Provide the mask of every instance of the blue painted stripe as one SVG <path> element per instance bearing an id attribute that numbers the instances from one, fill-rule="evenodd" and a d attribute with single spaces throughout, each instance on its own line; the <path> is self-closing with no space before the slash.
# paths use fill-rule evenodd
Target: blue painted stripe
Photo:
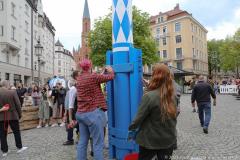
<path id="1" fill-rule="evenodd" d="M 113 48 L 124 47 L 133 47 L 133 44 L 131 43 L 115 43 L 114 45 L 113 43 Z"/>

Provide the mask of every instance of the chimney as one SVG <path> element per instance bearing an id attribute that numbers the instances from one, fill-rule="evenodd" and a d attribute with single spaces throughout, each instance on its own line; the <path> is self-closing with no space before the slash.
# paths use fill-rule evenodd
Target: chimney
<path id="1" fill-rule="evenodd" d="M 179 9 L 179 4 L 178 2 L 174 8 L 174 10 L 179 10 L 180 8 Z"/>

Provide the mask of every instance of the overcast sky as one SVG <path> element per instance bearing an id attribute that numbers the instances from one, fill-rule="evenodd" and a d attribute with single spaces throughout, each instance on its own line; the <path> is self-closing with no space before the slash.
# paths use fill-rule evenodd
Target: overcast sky
<path id="1" fill-rule="evenodd" d="M 133 0 L 133 4 L 143 11 L 147 12 L 151 15 L 157 15 L 160 11 L 162 12 L 167 11 L 173 9 L 177 2 L 179 3 L 181 9 L 193 14 L 193 17 L 197 19 L 201 24 L 203 24 L 208 31 L 208 39 L 223 39 L 228 35 L 232 35 L 240 26 L 240 0 Z M 44 11 L 50 19 L 54 26 L 56 30 L 56 41 L 58 38 L 62 42 L 66 49 L 72 51 L 73 45 L 76 49 L 81 41 L 82 23 L 82 19 L 84 3 L 85 0 L 42 0 L 43 6 Z M 90 13 L 92 24 L 94 23 L 94 19 L 107 14 L 112 4 L 112 0 L 88 0 Z"/>

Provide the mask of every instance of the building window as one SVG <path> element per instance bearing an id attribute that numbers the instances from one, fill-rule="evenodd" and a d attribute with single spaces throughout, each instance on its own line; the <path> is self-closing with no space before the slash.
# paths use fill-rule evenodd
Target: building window
<path id="1" fill-rule="evenodd" d="M 59 60 L 61 58 L 61 54 L 59 52 L 58 56 Z"/>
<path id="2" fill-rule="evenodd" d="M 159 35 L 160 33 L 160 28 L 157 28 L 156 30 L 156 34 Z"/>
<path id="3" fill-rule="evenodd" d="M 163 34 L 167 33 L 167 26 L 164 26 L 163 29 Z"/>
<path id="4" fill-rule="evenodd" d="M 25 5 L 25 13 L 28 17 L 29 15 L 29 7 L 26 3 Z"/>
<path id="5" fill-rule="evenodd" d="M 61 61 L 59 59 L 58 64 L 60 67 L 61 65 Z"/>
<path id="6" fill-rule="evenodd" d="M 176 38 L 176 43 L 181 43 L 181 35 L 177 35 Z"/>
<path id="7" fill-rule="evenodd" d="M 59 67 L 58 72 L 61 73 L 61 68 L 60 69 Z"/>
<path id="8" fill-rule="evenodd" d="M 3 11 L 4 10 L 4 6 L 3 1 L 0 1 L 0 11 Z"/>
<path id="9" fill-rule="evenodd" d="M 17 64 L 19 67 L 20 63 L 20 55 L 18 55 L 17 58 Z"/>
<path id="10" fill-rule="evenodd" d="M 10 57 L 9 53 L 6 53 L 6 62 L 9 63 L 10 61 Z"/>
<path id="11" fill-rule="evenodd" d="M 182 48 L 176 48 L 176 57 L 177 59 L 181 59 L 183 57 L 182 54 Z"/>
<path id="12" fill-rule="evenodd" d="M 26 20 L 25 22 L 25 30 L 27 33 L 29 28 L 29 24 Z"/>
<path id="13" fill-rule="evenodd" d="M 196 49 L 192 48 L 192 52 L 193 58 L 196 58 L 195 54 L 195 50 Z"/>
<path id="14" fill-rule="evenodd" d="M 25 67 L 28 68 L 28 62 L 29 64 L 28 58 L 25 58 Z"/>
<path id="15" fill-rule="evenodd" d="M 178 22 L 176 23 L 175 24 L 175 32 L 180 32 L 181 30 L 181 24 L 182 23 Z"/>
<path id="16" fill-rule="evenodd" d="M 25 40 L 25 55 L 28 55 L 28 50 L 29 42 L 26 38 Z"/>
<path id="17" fill-rule="evenodd" d="M 159 38 L 156 38 L 156 45 L 159 46 L 160 40 Z"/>
<path id="18" fill-rule="evenodd" d="M 191 31 L 194 32 L 194 28 L 192 22 L 191 25 Z"/>
<path id="19" fill-rule="evenodd" d="M 157 53 L 160 58 L 161 58 L 161 52 L 159 50 Z"/>
<path id="20" fill-rule="evenodd" d="M 10 80 L 10 74 L 9 73 L 5 73 L 5 80 Z"/>
<path id="21" fill-rule="evenodd" d="M 183 66 L 182 63 L 183 62 L 177 62 L 176 64 L 178 69 L 183 69 L 183 67 L 181 66 Z"/>
<path id="22" fill-rule="evenodd" d="M 167 50 L 163 50 L 163 58 L 167 58 Z"/>
<path id="23" fill-rule="evenodd" d="M 158 19 L 158 23 L 160 23 L 164 21 L 164 18 L 163 17 L 159 17 Z"/>
<path id="24" fill-rule="evenodd" d="M 15 18 L 16 18 L 15 13 L 16 5 L 13 3 L 11 3 L 11 15 Z"/>
<path id="25" fill-rule="evenodd" d="M 192 43 L 194 43 L 194 36 L 192 36 Z"/>
<path id="26" fill-rule="evenodd" d="M 11 28 L 11 39 L 16 41 L 15 37 L 15 33 L 16 29 L 13 25 Z"/>
<path id="27" fill-rule="evenodd" d="M 163 45 L 166 45 L 167 44 L 166 39 L 166 37 L 163 37 L 162 41 L 163 39 Z"/>
<path id="28" fill-rule="evenodd" d="M 0 27 L 0 36 L 3 36 L 4 34 L 4 29 L 2 25 Z"/>

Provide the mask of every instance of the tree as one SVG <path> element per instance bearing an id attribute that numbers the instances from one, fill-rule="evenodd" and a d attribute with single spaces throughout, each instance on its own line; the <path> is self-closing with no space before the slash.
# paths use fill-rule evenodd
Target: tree
<path id="1" fill-rule="evenodd" d="M 149 64 L 147 65 L 157 62 L 159 59 L 157 53 L 157 47 L 154 39 L 151 35 L 150 26 L 150 19 L 149 14 L 140 10 L 138 10 L 134 5 L 133 10 L 133 31 L 134 43 L 134 47 L 142 49 L 143 55 L 143 64 Z M 102 66 L 105 64 L 106 52 L 108 50 L 112 50 L 112 16 L 110 12 L 107 16 L 97 19 L 94 24 L 94 29 L 90 32 L 89 37 L 89 42 L 91 50 L 90 57 L 95 65 L 98 66 Z"/>

